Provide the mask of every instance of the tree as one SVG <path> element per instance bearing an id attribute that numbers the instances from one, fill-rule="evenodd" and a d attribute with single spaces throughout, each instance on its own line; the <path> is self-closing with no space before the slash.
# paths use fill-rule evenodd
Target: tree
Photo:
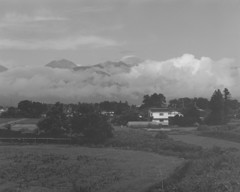
<path id="1" fill-rule="evenodd" d="M 68 120 L 67 118 L 65 113 L 64 115 L 64 111 L 63 104 L 62 104 L 58 102 L 56 104 L 52 106 L 52 107 L 47 113 L 45 118 L 39 121 L 37 125 L 42 133 L 47 136 L 57 137 L 65 135 L 67 132 L 68 134 L 69 128 Z"/>
<path id="2" fill-rule="evenodd" d="M 175 117 L 171 118 L 170 117 L 171 124 L 175 124 L 181 126 L 192 126 L 196 123 L 201 123 L 200 114 L 199 110 L 194 106 L 187 108 L 184 109 L 182 113 L 183 113 L 183 116 L 176 115 Z"/>
<path id="3" fill-rule="evenodd" d="M 27 100 L 23 100 L 18 103 L 18 108 L 20 111 L 22 115 L 22 116 L 30 118 L 36 118 L 40 117 L 42 113 L 46 112 L 47 108 L 47 105 L 39 102 L 34 102 Z"/>
<path id="4" fill-rule="evenodd" d="M 139 115 L 140 114 L 135 111 L 129 110 L 131 111 L 127 111 L 127 112 L 120 115 L 114 117 L 112 121 L 113 124 L 118 125 L 128 125 L 126 124 L 130 121 L 139 121 L 141 120 L 139 116 Z"/>
<path id="5" fill-rule="evenodd" d="M 207 119 L 206 118 L 206 123 L 209 124 L 217 125 L 218 124 L 223 124 L 225 122 L 224 107 L 224 99 L 222 94 L 220 90 L 218 89 L 219 90 L 215 90 L 212 96 L 210 101 L 209 106 L 211 110 L 211 112 Z"/>
<path id="6" fill-rule="evenodd" d="M 1 115 L 1 117 L 8 118 L 17 118 L 22 117 L 22 115 L 17 108 L 13 107 L 10 107 L 6 110 L 8 111 L 3 112 Z"/>
<path id="7" fill-rule="evenodd" d="M 141 107 L 143 108 L 158 107 L 164 107 L 166 103 L 166 99 L 164 95 L 160 93 L 160 94 L 155 93 L 150 96 L 148 95 L 144 95 L 143 99 L 143 103 Z"/>
<path id="8" fill-rule="evenodd" d="M 80 133 L 84 136 L 87 141 L 94 143 L 99 143 L 103 142 L 107 139 L 113 136 L 112 132 L 113 128 L 111 126 L 108 122 L 106 117 L 100 114 L 96 113 L 89 113 L 85 114 L 75 114 L 73 118 L 71 120 L 71 128 L 73 132 L 78 134 Z"/>
<path id="9" fill-rule="evenodd" d="M 208 109 L 209 107 L 209 100 L 206 98 L 198 97 L 200 98 L 194 98 L 194 101 L 197 107 L 201 109 Z"/>
<path id="10" fill-rule="evenodd" d="M 32 112 L 32 102 L 28 100 L 22 100 L 24 101 L 20 101 L 18 104 L 18 108 L 21 112 L 23 115 L 23 116 L 28 117 L 29 117 L 29 113 L 31 116 Z"/>
<path id="11" fill-rule="evenodd" d="M 111 112 L 111 111 L 118 115 L 119 115 L 128 110 L 129 110 L 130 107 L 127 101 L 123 103 L 124 102 L 119 101 L 121 102 L 111 101 L 113 102 L 106 101 L 104 101 L 100 103 L 99 106 L 100 110 L 103 111 Z"/>
<path id="12" fill-rule="evenodd" d="M 231 95 L 228 89 L 226 87 L 223 91 L 224 95 L 223 94 L 224 100 L 224 122 L 227 123 L 230 119 L 229 115 L 230 109 Z"/>
<path id="13" fill-rule="evenodd" d="M 231 99 L 231 95 L 228 89 L 226 88 L 223 90 L 224 94 L 224 101 L 230 100 Z"/>
<path id="14" fill-rule="evenodd" d="M 169 101 L 169 106 L 170 108 L 183 109 L 188 108 L 194 106 L 194 99 L 186 97 L 183 98 L 173 99 Z"/>
<path id="15" fill-rule="evenodd" d="M 78 103 L 78 105 L 76 107 L 74 112 L 78 114 L 85 114 L 92 113 L 96 111 L 96 107 L 92 104 L 84 103 Z"/>

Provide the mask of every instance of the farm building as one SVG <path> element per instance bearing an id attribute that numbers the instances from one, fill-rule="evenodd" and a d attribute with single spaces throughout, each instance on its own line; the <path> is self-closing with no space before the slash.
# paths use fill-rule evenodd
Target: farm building
<path id="1" fill-rule="evenodd" d="M 101 114 L 106 116 L 113 117 L 114 115 L 114 111 L 101 111 Z"/>
<path id="2" fill-rule="evenodd" d="M 182 116 L 184 116 L 181 113 L 173 109 L 165 108 L 152 108 L 150 109 L 149 110 L 149 116 L 153 123 L 154 122 L 159 123 L 159 124 L 168 126 L 169 124 L 169 117 L 173 117 L 177 115 Z"/>

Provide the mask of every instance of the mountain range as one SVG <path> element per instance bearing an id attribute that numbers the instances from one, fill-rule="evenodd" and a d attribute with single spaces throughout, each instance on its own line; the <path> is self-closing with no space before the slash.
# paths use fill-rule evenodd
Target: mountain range
<path id="1" fill-rule="evenodd" d="M 10 69 L 0 65 L 0 90 L 2 90 L 0 99 L 5 97 L 4 103 L 10 96 L 17 101 L 28 98 L 34 100 L 75 102 L 75 101 L 88 102 L 96 102 L 104 100 L 127 100 L 132 103 L 137 103 L 142 100 L 143 95 L 155 93 L 163 93 L 170 98 L 194 96 L 208 97 L 217 88 L 222 89 L 227 87 L 234 97 L 239 97 L 239 68 L 231 60 L 226 59 L 215 61 L 207 57 L 197 58 L 193 55 L 189 54 L 184 54 L 183 56 L 162 61 L 150 60 L 142 60 L 136 57 L 131 56 L 127 56 L 118 61 L 108 61 L 91 65 L 83 65 L 64 59 L 52 61 L 45 65 L 39 66 L 21 66 Z"/>
<path id="2" fill-rule="evenodd" d="M 114 61 L 106 61 L 106 62 L 93 65 L 83 66 L 85 65 L 78 65 L 74 63 L 71 61 L 64 59 L 60 60 L 55 60 L 45 65 L 46 67 L 62 69 L 66 69 L 76 71 L 88 73 L 88 72 L 93 73 L 95 73 L 106 76 L 110 76 L 115 74 L 124 73 L 130 72 L 131 68 L 131 65 L 129 65 L 122 61 L 112 62 Z"/>
<path id="3" fill-rule="evenodd" d="M 66 59 L 61 59 L 63 60 L 56 60 L 52 61 L 49 63 L 45 65 L 45 66 L 53 68 L 68 69 L 72 69 L 77 67 L 77 65 L 71 61 L 70 61 Z"/>
<path id="4" fill-rule="evenodd" d="M 57 60 L 53 60 L 44 66 L 47 67 L 55 69 L 65 69 L 74 71 L 78 72 L 82 72 L 89 73 L 87 72 L 99 74 L 105 76 L 110 76 L 116 74 L 122 73 L 126 73 L 130 72 L 132 66 L 134 66 L 143 61 L 139 59 L 134 57 L 129 57 L 122 61 L 108 61 L 101 63 L 100 63 L 93 65 L 78 65 L 71 61 L 66 59 Z M 0 65 L 0 72 L 3 72 L 8 70 L 8 68 L 4 66 Z"/>

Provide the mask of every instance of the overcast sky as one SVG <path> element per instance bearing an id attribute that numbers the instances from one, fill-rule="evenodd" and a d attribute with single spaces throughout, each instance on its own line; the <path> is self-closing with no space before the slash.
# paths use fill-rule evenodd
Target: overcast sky
<path id="1" fill-rule="evenodd" d="M 43 65 L 52 60 L 65 58 L 73 61 L 78 64 L 86 65 L 93 64 L 108 60 L 118 60 L 124 56 L 129 55 L 136 55 L 142 58 L 147 59 L 164 60 L 180 56 L 186 53 L 192 54 L 197 57 L 206 56 L 213 59 L 230 58 L 234 59 L 238 64 L 240 57 L 240 0 L 40 0 L 0 0 L 0 61 L 2 65 L 12 66 L 27 65 Z"/>
<path id="2" fill-rule="evenodd" d="M 135 104 L 141 102 L 142 95 L 157 92 L 165 94 L 169 98 L 188 96 L 189 97 L 198 96 L 210 97 L 214 89 L 228 87 L 235 98 L 240 96 L 240 18 L 240 0 L 20 0 L 0 0 L 0 65 L 7 66 L 9 70 L 0 74 L 0 104 L 12 101 L 17 102 L 21 99 L 33 98 L 37 100 L 41 99 L 45 101 L 56 101 L 59 97 L 68 101 L 93 101 L 97 98 L 135 100 Z M 93 72 L 78 74 L 68 71 L 44 68 L 43 66 L 53 60 L 63 59 L 68 59 L 79 65 L 92 65 L 109 60 L 116 61 L 134 58 L 142 63 L 136 66 L 132 66 L 129 73 L 115 73 L 110 77 L 102 76 Z"/>

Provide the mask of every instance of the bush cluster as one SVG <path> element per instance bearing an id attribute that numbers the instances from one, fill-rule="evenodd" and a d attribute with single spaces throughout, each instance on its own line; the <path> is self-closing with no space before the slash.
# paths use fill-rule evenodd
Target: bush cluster
<path id="1" fill-rule="evenodd" d="M 46 117 L 38 122 L 38 126 L 40 130 L 40 136 L 61 137 L 74 137 L 74 138 L 78 137 L 85 138 L 81 141 L 95 143 L 100 143 L 111 137 L 112 137 L 112 128 L 106 117 L 97 112 L 92 111 L 88 110 L 84 112 L 78 108 L 72 115 L 65 115 L 63 104 L 56 103 L 46 115 Z"/>

